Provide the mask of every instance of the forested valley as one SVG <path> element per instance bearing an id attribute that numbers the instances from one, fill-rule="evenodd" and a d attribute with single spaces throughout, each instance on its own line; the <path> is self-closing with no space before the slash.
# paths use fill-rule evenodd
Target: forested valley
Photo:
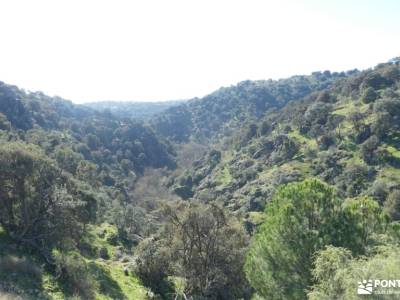
<path id="1" fill-rule="evenodd" d="M 245 300 L 360 299 L 356 292 L 359 281 L 365 279 L 400 279 L 400 57 L 367 70 L 339 72 L 326 71 L 276 80 L 243 81 L 234 86 L 222 88 L 202 98 L 159 104 L 93 103 L 89 105 L 78 105 L 58 97 L 50 97 L 40 92 L 31 92 L 0 82 L 0 299 L 106 299 Z M 394 299 L 392 295 L 377 295 L 375 299 Z"/>

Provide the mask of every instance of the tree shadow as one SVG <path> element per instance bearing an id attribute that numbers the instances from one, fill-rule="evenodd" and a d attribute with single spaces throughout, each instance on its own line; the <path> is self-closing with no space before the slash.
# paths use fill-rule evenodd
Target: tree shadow
<path id="1" fill-rule="evenodd" d="M 91 272 L 96 280 L 99 284 L 100 292 L 105 295 L 113 299 L 126 299 L 126 297 L 118 284 L 118 282 L 114 280 L 111 276 L 109 271 L 100 266 L 94 262 L 91 262 L 89 265 L 90 272 Z"/>
<path id="2" fill-rule="evenodd" d="M 97 258 L 98 251 L 97 247 L 93 246 L 94 242 L 93 244 L 94 239 L 89 240 L 85 238 L 84 238 L 80 240 L 78 246 L 79 251 L 82 256 L 89 259 L 93 259 Z"/>

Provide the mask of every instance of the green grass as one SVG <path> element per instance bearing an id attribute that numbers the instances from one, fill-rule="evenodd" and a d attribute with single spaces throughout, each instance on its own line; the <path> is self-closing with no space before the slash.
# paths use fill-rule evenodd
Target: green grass
<path id="1" fill-rule="evenodd" d="M 305 145 L 312 148 L 317 148 L 317 141 L 314 139 L 313 139 L 301 134 L 300 133 L 298 130 L 295 130 L 288 133 L 289 136 L 296 139 L 297 141 L 303 145 Z"/>
<path id="2" fill-rule="evenodd" d="M 96 295 L 96 299 L 102 300 L 117 299 L 139 299 L 137 300 L 148 299 L 147 294 L 147 290 L 143 287 L 138 279 L 130 274 L 131 275 L 125 275 L 124 270 L 124 264 L 117 262 L 93 261 L 90 266 L 93 273 L 97 275 L 97 280 L 100 284 L 100 291 Z"/>
<path id="3" fill-rule="evenodd" d="M 273 172 L 279 168 L 277 166 L 273 166 L 268 168 L 267 168 L 262 171 L 259 173 L 258 174 L 258 178 L 261 179 L 268 179 L 271 175 L 272 177 Z"/>
<path id="4" fill-rule="evenodd" d="M 382 180 L 386 182 L 400 182 L 400 169 L 390 166 L 383 168 L 379 173 L 378 177 Z"/>
<path id="5" fill-rule="evenodd" d="M 335 109 L 332 114 L 340 115 L 346 117 L 350 114 L 354 112 L 359 112 L 363 113 L 367 112 L 368 108 L 369 108 L 369 104 L 366 104 L 361 101 L 356 101 L 349 98 L 345 98 L 347 99 L 343 99 Z"/>
<path id="6" fill-rule="evenodd" d="M 82 237 L 82 241 L 90 246 L 84 252 L 82 257 L 89 268 L 89 272 L 95 279 L 98 285 L 98 289 L 96 292 L 96 299 L 103 300 L 119 299 L 126 300 L 134 299 L 141 300 L 148 299 L 148 290 L 142 285 L 137 277 L 130 272 L 127 276 L 124 271 L 125 263 L 118 261 L 112 259 L 118 245 L 112 245 L 108 242 L 109 238 L 117 232 L 116 227 L 106 223 L 98 226 L 88 225 L 88 234 Z M 23 299 L 32 300 L 40 299 L 47 300 L 59 300 L 68 299 L 61 282 L 57 281 L 54 274 L 45 270 L 43 261 L 27 249 L 18 248 L 14 244 L 7 236 L 4 230 L 0 227 L 0 283 L 10 288 L 13 294 L 20 295 Z M 107 248 L 110 258 L 107 260 L 99 259 L 97 250 L 103 247 Z M 2 295 L 0 292 L 0 300 Z"/>
<path id="7" fill-rule="evenodd" d="M 386 146 L 386 149 L 391 155 L 392 156 L 396 158 L 400 159 L 400 151 L 396 148 L 392 146 Z"/>
<path id="8" fill-rule="evenodd" d="M 117 234 L 117 229 L 115 226 L 105 223 L 98 226 L 90 226 L 87 237 L 94 249 L 98 250 L 102 248 L 106 248 L 110 257 L 109 261 L 97 258 L 95 259 L 86 258 L 90 266 L 90 268 L 100 285 L 100 290 L 96 295 L 96 299 L 102 300 L 111 299 L 139 299 L 137 300 L 147 299 L 147 290 L 142 286 L 137 277 L 136 277 L 130 273 L 127 277 L 124 272 L 125 264 L 119 261 L 112 260 L 118 246 L 119 245 L 111 245 L 109 241 Z"/>
<path id="9" fill-rule="evenodd" d="M 351 104 L 343 105 L 342 105 L 336 108 L 333 112 L 333 114 L 343 116 L 345 117 L 349 115 L 350 113 L 354 111 L 354 104 L 350 103 Z"/>
<path id="10" fill-rule="evenodd" d="M 353 125 L 350 121 L 348 121 L 347 117 L 353 113 L 356 112 L 366 113 L 369 109 L 369 105 L 364 103 L 361 101 L 355 101 L 351 99 L 344 99 L 339 103 L 338 103 L 336 107 L 332 112 L 333 115 L 337 115 L 341 116 L 345 118 L 339 125 L 341 135 L 347 136 L 353 133 L 354 130 Z M 364 124 L 371 124 L 374 120 L 376 114 L 367 114 L 367 116 L 364 120 Z"/>
<path id="11" fill-rule="evenodd" d="M 311 166 L 309 163 L 296 160 L 292 160 L 292 161 L 287 162 L 279 166 L 276 165 L 269 168 L 263 170 L 262 172 L 258 173 L 258 178 L 261 179 L 267 179 L 271 177 L 275 176 L 275 172 L 280 171 L 288 173 L 290 173 L 294 171 L 299 171 L 303 176 L 307 176 L 310 174 L 311 170 Z"/>
<path id="12" fill-rule="evenodd" d="M 97 226 L 89 225 L 88 224 L 87 233 L 83 238 L 83 242 L 90 247 L 86 256 L 88 258 L 97 257 L 98 251 L 102 248 L 106 248 L 110 257 L 112 257 L 115 253 L 116 247 L 110 244 L 110 241 L 112 238 L 117 236 L 117 229 L 116 227 L 106 223 L 104 223 Z M 102 233 L 104 235 L 101 237 Z"/>
<path id="13" fill-rule="evenodd" d="M 223 162 L 227 162 L 234 158 L 234 153 L 235 155 L 234 151 L 223 151 L 222 154 L 222 160 Z"/>
<path id="14" fill-rule="evenodd" d="M 226 186 L 227 185 L 233 180 L 233 178 L 227 165 L 226 164 L 223 168 L 218 171 L 218 174 L 216 178 L 216 181 L 218 185 Z"/>

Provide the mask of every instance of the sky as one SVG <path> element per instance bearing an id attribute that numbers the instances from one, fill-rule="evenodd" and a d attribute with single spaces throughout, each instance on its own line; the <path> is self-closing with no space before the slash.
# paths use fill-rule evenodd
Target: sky
<path id="1" fill-rule="evenodd" d="M 0 81 L 15 85 L 30 91 L 41 91 L 52 96 L 57 95 L 77 103 L 107 100 L 124 101 L 156 101 L 186 99 L 203 96 L 223 86 L 229 86 L 248 79 L 277 79 L 299 74 L 309 74 L 314 71 L 340 71 L 354 69 L 365 69 L 400 55 L 400 0 L 167 0 L 0 0 Z"/>

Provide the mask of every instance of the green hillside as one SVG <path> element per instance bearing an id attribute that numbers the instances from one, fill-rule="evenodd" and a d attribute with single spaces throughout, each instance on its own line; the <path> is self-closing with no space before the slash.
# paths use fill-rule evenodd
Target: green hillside
<path id="1" fill-rule="evenodd" d="M 127 111 L 116 102 L 113 110 L 97 110 L 39 93 L 27 93 L 14 86 L 0 83 L 0 299 L 314 299 L 356 299 L 357 280 L 374 278 L 381 279 L 398 276 L 399 249 L 400 185 L 400 59 L 395 59 L 367 70 L 333 73 L 326 71 L 274 81 L 246 81 L 159 111 L 150 117 L 122 115 L 117 111 Z M 394 299 L 383 295 L 380 299 Z"/>

